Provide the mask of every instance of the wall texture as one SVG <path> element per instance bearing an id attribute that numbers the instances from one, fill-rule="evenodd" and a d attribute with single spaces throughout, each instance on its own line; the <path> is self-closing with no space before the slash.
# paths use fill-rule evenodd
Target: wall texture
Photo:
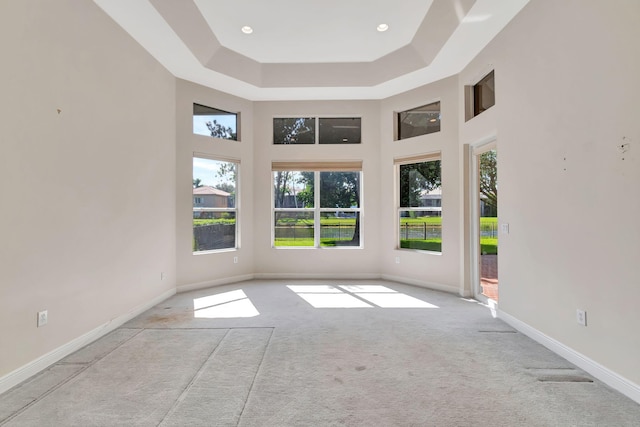
<path id="1" fill-rule="evenodd" d="M 176 213 L 177 219 L 176 227 L 178 288 L 182 290 L 250 278 L 253 271 L 253 250 L 254 246 L 253 215 L 254 198 L 253 185 L 254 174 L 253 157 L 253 104 L 249 101 L 182 80 L 177 80 L 176 141 L 177 171 L 176 175 L 177 199 Z M 193 253 L 192 168 L 194 153 L 215 159 L 224 160 L 228 159 L 240 161 L 239 186 L 238 224 L 240 231 L 239 250 Z M 240 113 L 240 142 L 193 134 L 193 102 L 228 112 Z M 238 263 L 233 262 L 234 257 L 238 257 Z"/>
<path id="2" fill-rule="evenodd" d="M 261 277 L 358 277 L 362 278 L 380 275 L 380 269 L 378 264 L 380 215 L 379 209 L 381 196 L 379 189 L 380 183 L 379 154 L 379 110 L 377 101 L 319 101 L 315 102 L 256 102 L 254 109 L 255 118 L 254 131 L 254 155 L 257 160 L 254 169 L 255 197 L 254 201 L 255 255 L 254 272 Z M 271 214 L 273 184 L 271 161 L 292 161 L 296 160 L 361 160 L 363 165 L 361 236 L 362 248 L 349 247 L 316 249 L 272 248 L 271 232 L 272 228 Z M 273 145 L 273 117 L 319 117 L 362 117 L 362 143 L 341 145 Z"/>
<path id="3" fill-rule="evenodd" d="M 496 107 L 460 126 L 460 144 L 472 144 L 491 134 L 497 135 L 499 182 L 499 222 L 510 224 L 510 235 L 500 235 L 500 255 L 499 272 L 501 310 L 635 383 L 640 385 L 640 335 L 637 331 L 640 319 L 637 303 L 640 298 L 640 221 L 640 133 L 637 124 L 637 101 L 640 94 L 640 50 L 635 42 L 640 35 L 636 20 L 640 13 L 640 2 L 620 0 L 612 3 L 593 1 L 531 1 L 523 10 L 460 75 L 460 86 L 472 83 L 492 68 L 496 68 Z M 576 324 L 577 308 L 587 310 L 587 328 Z M 623 154 L 618 147 L 629 142 L 629 151 Z"/>
<path id="4" fill-rule="evenodd" d="M 462 292 L 461 283 L 461 230 L 462 218 L 461 175 L 460 148 L 458 144 L 458 95 L 457 78 L 451 77 L 384 100 L 380 104 L 381 115 L 380 126 L 380 161 L 381 223 L 379 228 L 382 239 L 380 264 L 382 273 L 389 278 L 452 292 Z M 394 165 L 394 159 L 429 153 L 441 153 L 442 193 L 442 254 L 437 254 L 428 252 L 397 249 L 397 182 Z M 441 131 L 394 142 L 394 113 L 418 107 L 436 101 L 441 101 Z M 398 256 L 400 263 L 395 263 Z"/>
<path id="5" fill-rule="evenodd" d="M 0 248 L 0 377 L 175 288 L 175 79 L 92 2 L 79 0 L 46 1 L 0 1 L 0 51 L 3 55 L 0 70 L 0 191 L 1 197 Z M 49 324 L 37 329 L 36 312 L 48 309 Z"/>
<path id="6" fill-rule="evenodd" d="M 500 223 L 510 223 L 510 234 L 500 236 L 500 310 L 639 385 L 640 311 L 635 308 L 640 297 L 640 191 L 640 138 L 636 115 L 640 84 L 640 52 L 637 48 L 640 3 L 634 0 L 610 2 L 533 0 L 460 74 L 381 101 L 253 102 L 173 78 L 91 2 L 78 0 L 41 1 L 26 0 L 0 2 L 0 86 L 0 192 L 2 205 L 0 227 L 0 377 L 172 289 L 186 289 L 254 277 L 385 277 L 464 294 L 469 292 L 468 210 L 465 153 L 467 146 L 496 136 L 499 162 Z M 271 161 L 336 159 L 363 160 L 363 249 L 275 249 L 271 247 Z M 437 255 L 395 250 L 395 193 L 393 158 L 437 151 L 443 154 L 443 254 Z M 191 161 L 194 152 L 241 160 L 240 250 L 194 255 L 191 244 Z M 344 146 L 273 146 L 272 117 L 297 115 L 362 116 L 363 144 Z M 195 102 L 242 114 L 241 142 L 223 141 L 192 134 L 191 105 Z M 442 100 L 442 132 L 404 141 L 393 141 L 393 113 L 434 101 Z M 463 85 L 471 84 L 495 68 L 497 90 L 495 107 L 464 123 Z M 49 326 L 36 328 L 36 311 L 49 310 Z M 576 308 L 587 310 L 588 327 L 579 326 L 575 319 Z M 630 143 L 628 152 L 618 150 L 623 143 Z"/>

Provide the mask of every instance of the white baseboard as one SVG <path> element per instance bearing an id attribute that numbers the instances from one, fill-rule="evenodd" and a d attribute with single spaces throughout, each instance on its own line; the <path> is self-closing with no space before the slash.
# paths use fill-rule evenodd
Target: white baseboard
<path id="1" fill-rule="evenodd" d="M 181 285 L 177 287 L 177 292 L 180 293 L 196 290 L 225 285 L 254 279 L 255 275 L 251 274 L 244 274 L 246 275 L 241 275 L 212 280 L 205 281 L 191 284 Z"/>
<path id="2" fill-rule="evenodd" d="M 190 291 L 231 284 L 254 279 L 271 280 L 376 280 L 381 279 L 450 293 L 459 294 L 461 290 L 458 288 L 435 283 L 417 280 L 400 276 L 374 274 L 372 273 L 338 273 L 334 274 L 318 273 L 255 273 L 205 281 L 191 284 L 181 285 L 177 287 L 177 292 L 181 293 Z"/>
<path id="3" fill-rule="evenodd" d="M 498 310 L 498 317 L 514 328 L 567 360 L 590 374 L 594 377 L 621 393 L 640 404 L 640 386 L 630 381 L 582 354 L 572 349 L 503 311 Z"/>
<path id="4" fill-rule="evenodd" d="M 273 280 L 281 279 L 282 280 L 371 280 L 380 279 L 380 274 L 362 273 L 346 273 L 328 274 L 322 273 L 318 274 L 314 273 L 259 273 L 254 275 L 256 279 Z"/>
<path id="5" fill-rule="evenodd" d="M 175 289 L 170 289 L 149 301 L 136 307 L 124 315 L 115 318 L 82 335 L 44 355 L 0 378 L 0 394 L 10 389 L 57 362 L 63 358 L 89 344 L 121 326 L 128 321 L 177 293 Z"/>
<path id="6" fill-rule="evenodd" d="M 446 292 L 451 293 L 459 294 L 460 292 L 459 287 L 453 287 L 441 284 L 413 279 L 401 276 L 389 275 L 384 274 L 380 276 L 382 279 L 392 281 L 424 288 Z"/>

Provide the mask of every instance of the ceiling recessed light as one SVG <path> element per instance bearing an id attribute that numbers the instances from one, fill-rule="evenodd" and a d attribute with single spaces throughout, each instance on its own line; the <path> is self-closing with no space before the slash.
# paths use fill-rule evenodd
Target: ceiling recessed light
<path id="1" fill-rule="evenodd" d="M 251 34 L 253 31 L 252 27 L 248 26 L 243 26 L 241 29 L 242 32 L 246 34 Z"/>
<path id="2" fill-rule="evenodd" d="M 387 31 L 389 27 L 387 24 L 382 23 L 377 26 L 377 31 L 382 32 Z"/>

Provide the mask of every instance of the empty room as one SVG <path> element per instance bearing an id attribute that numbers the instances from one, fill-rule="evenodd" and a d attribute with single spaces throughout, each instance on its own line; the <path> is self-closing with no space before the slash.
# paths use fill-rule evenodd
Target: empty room
<path id="1" fill-rule="evenodd" d="M 0 426 L 469 426 L 487 423 L 502 426 L 638 426 L 640 421 L 640 190 L 640 131 L 636 114 L 640 89 L 640 3 L 635 0 L 405 0 L 401 1 L 189 0 L 0 0 L 0 195 Z"/>

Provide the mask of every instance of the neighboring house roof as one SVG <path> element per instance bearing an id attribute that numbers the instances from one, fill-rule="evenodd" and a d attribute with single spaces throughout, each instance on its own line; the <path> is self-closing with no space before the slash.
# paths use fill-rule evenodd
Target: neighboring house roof
<path id="1" fill-rule="evenodd" d="M 222 190 L 215 188 L 211 186 L 202 186 L 193 189 L 193 194 L 196 195 L 215 195 L 229 197 L 231 194 Z"/>

